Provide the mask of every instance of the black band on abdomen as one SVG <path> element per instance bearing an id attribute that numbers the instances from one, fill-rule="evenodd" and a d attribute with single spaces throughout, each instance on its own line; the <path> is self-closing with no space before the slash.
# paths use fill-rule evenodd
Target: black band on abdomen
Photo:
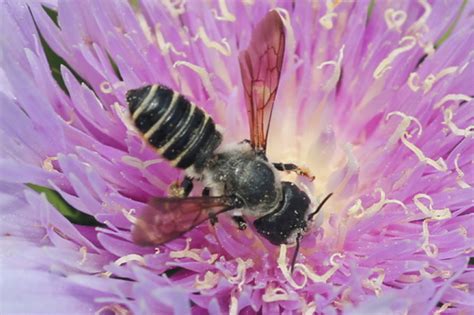
<path id="1" fill-rule="evenodd" d="M 162 85 L 152 85 L 129 91 L 127 95 L 127 100 L 134 123 L 145 139 L 161 153 L 163 157 L 171 161 L 175 166 L 185 169 L 197 163 L 200 168 L 221 142 L 222 136 L 215 128 L 215 123 L 204 111 L 194 105 L 181 95 Z"/>

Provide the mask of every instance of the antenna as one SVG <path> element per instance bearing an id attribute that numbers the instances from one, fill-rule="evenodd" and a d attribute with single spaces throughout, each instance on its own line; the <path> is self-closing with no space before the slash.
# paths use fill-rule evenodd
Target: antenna
<path id="1" fill-rule="evenodd" d="M 323 206 L 333 194 L 334 193 L 329 193 L 324 199 L 318 206 L 316 210 L 308 216 L 308 220 L 311 221 L 312 221 L 313 217 L 318 213 Z"/>

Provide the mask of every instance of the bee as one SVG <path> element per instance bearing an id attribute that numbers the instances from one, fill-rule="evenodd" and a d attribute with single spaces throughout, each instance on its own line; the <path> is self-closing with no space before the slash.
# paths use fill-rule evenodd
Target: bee
<path id="1" fill-rule="evenodd" d="M 211 116 L 177 92 L 160 84 L 149 85 L 128 91 L 126 97 L 133 122 L 145 140 L 175 167 L 185 171 L 186 176 L 179 188 L 181 197 L 153 198 L 136 222 L 132 232 L 134 241 L 142 245 L 161 245 L 180 236 L 209 219 L 215 225 L 219 214 L 234 210 L 233 219 L 242 230 L 247 227 L 246 217 L 254 218 L 253 225 L 259 234 L 275 245 L 297 243 L 292 265 L 294 265 L 300 240 L 308 225 L 330 195 L 311 213 L 309 196 L 294 183 L 280 180 L 278 171 L 292 171 L 311 178 L 309 172 L 291 163 L 271 163 L 266 156 L 267 140 L 274 104 L 278 89 L 285 49 L 285 35 L 283 23 L 277 11 L 270 11 L 255 27 L 248 48 L 238 55 L 250 129 L 250 139 L 230 146 L 222 146 L 223 137 Z M 193 180 L 201 181 L 205 187 L 202 196 L 188 197 L 193 187 Z"/>

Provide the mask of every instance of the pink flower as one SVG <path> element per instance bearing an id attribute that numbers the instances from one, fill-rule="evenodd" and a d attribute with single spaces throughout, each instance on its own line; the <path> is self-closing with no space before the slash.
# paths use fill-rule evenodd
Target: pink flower
<path id="1" fill-rule="evenodd" d="M 0 162 L 2 259 L 1 266 L 2 313 L 74 313 L 197 314 L 294 314 L 463 313 L 472 309 L 472 267 L 468 261 L 473 249 L 474 115 L 472 93 L 474 44 L 472 2 L 420 2 L 277 2 L 276 7 L 262 1 L 166 1 L 161 5 L 149 0 L 132 5 L 125 1 L 51 1 L 40 3 L 3 2 L 0 81 L 2 153 Z M 175 89 L 207 111 L 225 129 L 224 141 L 229 144 L 249 137 L 237 54 L 247 46 L 255 24 L 274 7 L 284 21 L 287 42 L 281 80 L 270 131 L 268 155 L 273 162 L 291 162 L 308 167 L 317 177 L 313 183 L 288 173 L 281 176 L 308 191 L 315 206 L 329 192 L 335 193 L 303 240 L 293 275 L 289 271 L 292 246 L 273 246 L 250 228 L 242 232 L 223 216 L 215 227 L 204 223 L 181 238 L 154 249 L 137 246 L 130 240 L 135 211 L 142 208 L 151 197 L 166 195 L 169 185 L 183 176 L 145 144 L 132 125 L 125 105 L 126 90 L 157 82 Z M 89 216 L 61 215 L 45 197 L 24 186 L 28 183 L 53 189 L 65 200 L 50 192 L 49 198 L 68 211 L 73 207 Z"/>

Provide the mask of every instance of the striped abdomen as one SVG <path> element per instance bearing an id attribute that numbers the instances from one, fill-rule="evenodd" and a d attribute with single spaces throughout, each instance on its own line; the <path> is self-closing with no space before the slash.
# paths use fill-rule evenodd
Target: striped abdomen
<path id="1" fill-rule="evenodd" d="M 202 169 L 222 140 L 222 135 L 215 129 L 215 124 L 210 116 L 178 93 L 162 85 L 150 85 L 135 89 L 127 92 L 127 100 L 132 118 L 135 125 L 149 143 L 156 148 L 161 155 L 170 161 L 175 167 L 185 169 L 193 165 L 197 171 Z"/>

